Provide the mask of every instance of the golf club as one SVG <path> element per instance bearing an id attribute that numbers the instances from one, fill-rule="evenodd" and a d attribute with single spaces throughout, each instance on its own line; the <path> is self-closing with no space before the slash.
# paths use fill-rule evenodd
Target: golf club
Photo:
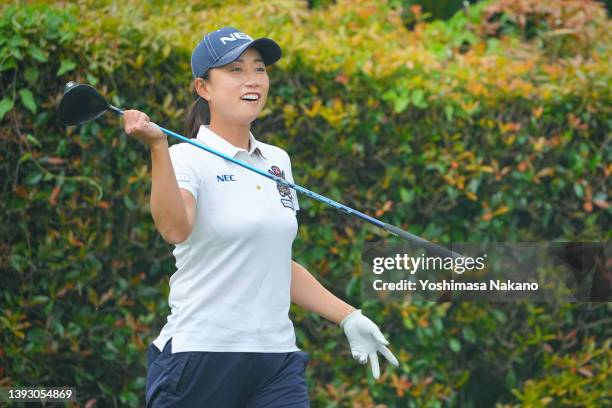
<path id="1" fill-rule="evenodd" d="M 275 181 L 283 184 L 309 197 L 324 203 L 348 214 L 353 215 L 407 241 L 417 244 L 436 254 L 455 259 L 463 256 L 390 224 L 381 221 L 333 200 L 290 182 L 280 177 L 266 172 L 208 147 L 194 139 L 187 138 L 158 125 L 160 130 L 170 136 L 195 146 L 199 148 Z M 124 115 L 122 110 L 108 103 L 104 97 L 92 86 L 85 84 L 79 84 L 71 81 L 66 84 L 65 92 L 60 101 L 58 109 L 60 121 L 67 126 L 73 126 L 82 124 L 98 118 L 107 111 L 111 111 L 119 115 Z"/>

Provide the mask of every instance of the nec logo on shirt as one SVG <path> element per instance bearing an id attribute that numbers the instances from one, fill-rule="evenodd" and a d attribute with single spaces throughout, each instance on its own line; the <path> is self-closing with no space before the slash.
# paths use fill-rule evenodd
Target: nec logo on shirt
<path id="1" fill-rule="evenodd" d="M 229 175 L 223 174 L 225 175 L 217 175 L 217 181 L 220 182 L 233 181 L 237 181 L 235 177 L 235 175 Z"/>

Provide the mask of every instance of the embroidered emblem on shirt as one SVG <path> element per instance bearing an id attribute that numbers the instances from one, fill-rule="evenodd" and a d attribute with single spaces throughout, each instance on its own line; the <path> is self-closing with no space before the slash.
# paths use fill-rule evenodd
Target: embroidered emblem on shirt
<path id="1" fill-rule="evenodd" d="M 281 202 L 284 207 L 290 208 L 294 210 L 293 202 L 291 192 L 289 187 L 281 182 L 277 181 L 277 188 L 281 197 Z M 285 179 L 285 172 L 275 165 L 274 165 L 267 171 L 273 175 Z"/>
<path id="2" fill-rule="evenodd" d="M 176 177 L 177 181 L 185 182 L 189 182 L 190 180 L 190 176 L 186 174 L 182 173 L 176 173 Z"/>

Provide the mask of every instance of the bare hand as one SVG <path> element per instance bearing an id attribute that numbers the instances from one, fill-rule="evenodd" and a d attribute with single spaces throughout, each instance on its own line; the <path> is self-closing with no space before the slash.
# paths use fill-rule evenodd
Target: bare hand
<path id="1" fill-rule="evenodd" d="M 152 146 L 158 143 L 167 143 L 167 139 L 165 133 L 160 130 L 158 126 L 154 124 L 146 114 L 137 110 L 125 110 L 123 115 L 124 121 L 124 129 L 125 133 L 133 137 L 150 146 Z"/>

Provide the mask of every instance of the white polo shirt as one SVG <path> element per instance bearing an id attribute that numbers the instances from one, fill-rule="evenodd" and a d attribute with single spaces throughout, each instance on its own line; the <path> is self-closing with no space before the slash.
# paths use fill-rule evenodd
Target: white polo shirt
<path id="1" fill-rule="evenodd" d="M 169 304 L 171 313 L 154 343 L 161 351 L 168 339 L 172 338 L 172 352 L 201 351 L 266 352 L 297 352 L 294 327 L 289 317 L 292 251 L 292 244 L 298 229 L 296 212 L 299 208 L 296 192 L 254 172 L 187 143 L 170 146 L 170 155 L 179 186 L 191 192 L 196 199 L 196 212 L 193 230 L 187 240 L 175 246 L 176 271 L 170 278 Z M 257 141 L 251 133 L 249 151 L 236 147 L 205 126 L 201 126 L 197 136 L 198 140 L 213 149 L 293 182 L 290 159 L 287 153 L 281 148 Z"/>

